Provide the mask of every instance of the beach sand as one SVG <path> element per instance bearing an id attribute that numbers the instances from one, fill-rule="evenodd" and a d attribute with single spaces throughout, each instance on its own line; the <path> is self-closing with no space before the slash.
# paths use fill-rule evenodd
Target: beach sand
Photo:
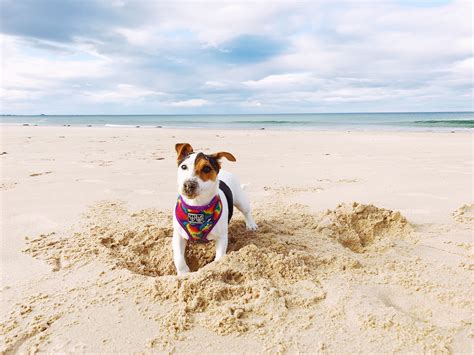
<path id="1" fill-rule="evenodd" d="M 473 286 L 473 134 L 469 132 L 303 132 L 74 127 L 2 127 L 1 146 L 1 271 L 0 350 L 7 352 L 116 352 L 237 353 L 276 352 L 345 353 L 364 352 L 377 353 L 410 352 L 473 353 Z M 218 263 L 213 263 L 213 243 L 188 247 L 187 260 L 194 273 L 180 279 L 175 274 L 171 253 L 172 211 L 176 198 L 175 142 L 190 142 L 196 150 L 211 152 L 224 150 L 235 154 L 237 163 L 223 162 L 224 168 L 238 175 L 247 186 L 259 231 L 247 232 L 238 211 L 230 226 L 228 254 Z"/>

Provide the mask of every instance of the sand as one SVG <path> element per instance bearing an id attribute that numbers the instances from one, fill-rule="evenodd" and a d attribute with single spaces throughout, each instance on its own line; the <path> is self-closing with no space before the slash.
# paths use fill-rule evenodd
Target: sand
<path id="1" fill-rule="evenodd" d="M 6 352 L 222 352 L 253 353 L 257 352 L 370 353 L 416 352 L 468 353 L 472 352 L 472 269 L 473 196 L 472 191 L 472 135 L 468 133 L 294 132 L 193 131 L 80 128 L 2 127 L 2 200 L 2 293 L 0 349 Z M 171 213 L 175 197 L 173 141 L 185 139 L 202 148 L 226 148 L 237 156 L 238 164 L 225 166 L 241 177 L 253 202 L 259 231 L 248 232 L 238 211 L 230 225 L 228 253 L 220 262 L 213 263 L 214 243 L 188 245 L 186 259 L 193 273 L 177 278 L 171 259 Z"/>

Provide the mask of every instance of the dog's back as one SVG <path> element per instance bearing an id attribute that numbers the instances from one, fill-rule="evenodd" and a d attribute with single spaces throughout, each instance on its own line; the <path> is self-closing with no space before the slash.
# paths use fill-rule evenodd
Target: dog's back
<path id="1" fill-rule="evenodd" d="M 236 176 L 226 171 L 221 169 L 218 175 L 219 180 L 221 180 L 227 184 L 231 190 L 233 195 L 233 203 L 236 208 L 243 213 L 246 223 L 247 228 L 251 230 L 256 230 L 257 226 L 251 215 L 251 208 L 249 200 L 240 183 Z"/>

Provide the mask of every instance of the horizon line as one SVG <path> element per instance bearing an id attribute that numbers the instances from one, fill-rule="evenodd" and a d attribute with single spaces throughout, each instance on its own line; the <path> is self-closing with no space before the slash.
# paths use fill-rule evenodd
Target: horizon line
<path id="1" fill-rule="evenodd" d="M 298 113 L 292 112 L 270 113 L 198 113 L 161 113 L 139 114 L 132 113 L 130 114 L 107 114 L 103 113 L 85 114 L 0 114 L 0 117 L 9 116 L 16 116 L 20 117 L 29 116 L 39 117 L 44 116 L 226 116 L 224 115 L 233 116 L 267 115 L 313 115 L 336 114 L 407 114 L 430 113 L 474 113 L 474 111 L 382 111 L 364 112 L 316 112 Z"/>

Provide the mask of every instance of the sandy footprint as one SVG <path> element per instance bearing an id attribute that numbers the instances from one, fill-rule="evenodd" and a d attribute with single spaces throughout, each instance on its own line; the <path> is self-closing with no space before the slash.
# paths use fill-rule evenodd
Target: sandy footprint
<path id="1" fill-rule="evenodd" d="M 458 320 L 455 312 L 449 315 L 432 308 L 434 304 L 426 305 L 425 295 L 414 295 L 408 292 L 402 287 L 393 285 L 394 286 L 380 286 L 372 287 L 362 286 L 352 291 L 347 308 L 347 316 L 363 333 L 367 334 L 367 339 L 376 339 L 379 346 L 390 348 L 394 353 L 407 349 L 415 353 L 423 352 L 426 348 L 419 344 L 418 339 L 424 339 L 424 344 L 430 344 L 430 351 L 442 353 L 450 353 L 450 337 L 443 329 L 447 326 L 455 326 Z"/>
<path id="2" fill-rule="evenodd" d="M 15 182 L 4 182 L 0 184 L 0 191 L 9 190 L 15 188 L 15 186 L 19 183 Z"/>
<path id="3" fill-rule="evenodd" d="M 78 182 L 89 183 L 106 183 L 106 181 L 105 180 L 97 179 L 77 179 L 74 181 Z"/>
<path id="4" fill-rule="evenodd" d="M 314 187 L 310 186 L 311 187 L 299 187 L 281 186 L 275 187 L 269 186 L 265 186 L 263 187 L 264 191 L 266 191 L 273 192 L 280 195 L 285 195 L 291 193 L 301 193 L 305 192 L 316 193 L 320 192 L 324 190 L 323 188 L 318 186 Z"/>

